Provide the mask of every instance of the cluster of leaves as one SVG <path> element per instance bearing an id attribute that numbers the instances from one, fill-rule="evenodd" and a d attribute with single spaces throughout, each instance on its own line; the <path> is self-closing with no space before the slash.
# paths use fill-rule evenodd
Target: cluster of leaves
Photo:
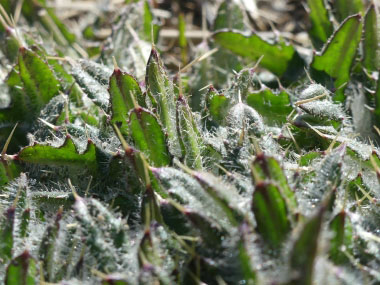
<path id="1" fill-rule="evenodd" d="M 223 3 L 215 20 L 213 41 L 200 46 L 198 51 L 206 51 L 219 44 L 219 50 L 205 58 L 187 75 L 180 72 L 171 78 L 164 66 L 155 46 L 146 41 L 159 35 L 147 1 L 132 3 L 118 16 L 109 43 L 98 54 L 98 62 L 83 59 L 82 39 L 75 37 L 43 0 L 1 1 L 1 74 L 7 74 L 1 89 L 4 105 L 0 112 L 0 135 L 4 145 L 0 166 L 1 198 L 0 243 L 0 275 L 6 284 L 64 283 L 69 284 L 199 284 L 268 284 L 374 284 L 380 281 L 379 210 L 380 182 L 380 150 L 368 141 L 379 139 L 371 126 L 379 126 L 380 101 L 377 25 L 378 14 L 373 4 L 366 7 L 360 0 L 336 1 L 332 10 L 327 9 L 323 0 L 308 0 L 311 24 L 310 37 L 316 50 L 323 47 L 321 53 L 302 54 L 282 38 L 268 41 L 255 34 L 245 35 L 244 11 L 231 2 Z M 201 103 L 196 112 L 190 106 L 188 93 L 206 81 L 220 87 L 218 92 L 211 84 L 203 93 L 194 93 L 191 104 Z M 7 15 L 18 11 L 23 28 L 16 27 Z M 82 30 L 87 41 L 98 25 Z M 244 63 L 259 62 L 254 68 L 242 68 Z M 215 71 L 225 70 L 229 76 L 216 75 Z M 41 27 L 38 34 L 28 27 Z M 185 52 L 186 44 L 182 36 L 181 46 Z"/>

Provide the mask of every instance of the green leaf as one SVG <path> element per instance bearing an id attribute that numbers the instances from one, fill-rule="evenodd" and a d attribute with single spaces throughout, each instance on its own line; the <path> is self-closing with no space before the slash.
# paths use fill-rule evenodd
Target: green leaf
<path id="1" fill-rule="evenodd" d="M 225 219 L 226 214 L 221 204 L 215 202 L 213 196 L 206 191 L 202 191 L 202 187 L 198 181 L 193 177 L 177 169 L 169 167 L 163 167 L 159 168 L 153 168 L 152 171 L 159 181 L 165 191 L 169 193 L 170 197 L 182 205 L 186 206 L 186 209 L 196 213 L 198 212 L 212 221 L 217 221 L 223 228 L 228 230 L 232 228 L 231 223 Z"/>
<path id="2" fill-rule="evenodd" d="M 97 160 L 97 153 L 95 145 L 91 142 L 88 143 L 87 148 L 82 154 L 78 153 L 77 149 L 73 141 L 70 137 L 67 137 L 64 143 L 61 147 L 57 148 L 47 145 L 36 144 L 36 145 L 23 148 L 18 154 L 18 159 L 23 162 L 27 163 L 47 165 L 66 166 L 81 168 L 85 167 L 94 172 L 98 169 Z"/>
<path id="3" fill-rule="evenodd" d="M 214 34 L 215 41 L 223 47 L 241 56 L 249 58 L 251 60 L 256 61 L 263 56 L 260 65 L 266 68 L 278 76 L 287 80 L 298 77 L 299 75 L 303 73 L 304 63 L 296 51 L 293 46 L 288 45 L 283 42 L 275 43 L 270 43 L 264 40 L 255 34 L 248 36 L 235 32 L 221 31 Z"/>
<path id="4" fill-rule="evenodd" d="M 163 224 L 163 219 L 157 199 L 152 187 L 149 185 L 147 185 L 143 196 L 141 208 L 142 212 L 141 214 L 141 218 L 145 225 L 145 227 L 147 227 L 154 221 Z"/>
<path id="5" fill-rule="evenodd" d="M 187 39 L 185 34 L 186 24 L 186 23 L 183 12 L 179 16 L 178 21 L 179 39 L 179 45 L 181 49 L 182 64 L 185 65 L 186 65 L 187 61 Z"/>
<path id="6" fill-rule="evenodd" d="M 15 207 L 13 206 L 4 211 L 3 216 L 0 221 L 1 222 L 0 231 L 0 258 L 2 262 L 4 262 L 8 260 L 12 257 L 12 251 L 14 242 L 14 238 L 13 234 L 15 218 Z"/>
<path id="7" fill-rule="evenodd" d="M 154 42 L 157 42 L 159 33 L 159 25 L 155 24 L 154 16 L 153 16 L 150 5 L 149 6 L 149 1 L 144 1 L 144 15 L 143 28 L 144 26 L 143 32 L 143 36 L 142 38 L 146 41 L 151 42 L 153 36 L 153 38 Z M 153 27 L 153 35 L 152 34 L 152 25 Z"/>
<path id="8" fill-rule="evenodd" d="M 252 165 L 254 169 L 254 174 L 253 178 L 255 183 L 259 183 L 265 180 L 278 186 L 280 192 L 285 199 L 288 208 L 294 213 L 297 208 L 297 204 L 294 192 L 289 186 L 285 175 L 280 165 L 277 160 L 272 157 L 267 156 L 263 154 L 258 154 Z"/>
<path id="9" fill-rule="evenodd" d="M 219 7 L 217 12 L 217 16 L 214 21 L 213 30 L 215 31 L 226 28 L 229 29 L 234 29 L 243 31 L 247 28 L 244 22 L 244 15 L 242 10 L 239 5 L 234 2 L 230 1 L 226 1 L 221 3 Z"/>
<path id="10" fill-rule="evenodd" d="M 342 211 L 335 216 L 330 223 L 329 227 L 333 234 L 333 236 L 330 242 L 330 259 L 334 261 L 337 264 L 341 264 L 347 261 L 347 256 L 342 252 L 341 247 L 344 246 L 346 247 L 346 250 L 350 252 L 353 245 L 353 239 L 352 226 L 346 213 Z"/>
<path id="11" fill-rule="evenodd" d="M 170 164 L 170 157 L 166 143 L 166 139 L 161 127 L 156 118 L 151 112 L 145 109 L 141 108 L 137 108 L 132 110 L 130 114 L 129 126 L 131 133 L 131 135 L 138 149 L 144 153 L 153 166 L 164 166 Z"/>
<path id="12" fill-rule="evenodd" d="M 108 110 L 109 102 L 109 94 L 107 90 L 108 82 L 111 74 L 106 66 L 88 61 L 79 61 L 79 64 L 75 64 L 71 72 L 79 86 L 81 87 L 83 91 L 93 102 L 104 110 Z"/>
<path id="13" fill-rule="evenodd" d="M 246 132 L 250 135 L 260 136 L 263 132 L 264 128 L 264 124 L 262 119 L 255 109 L 241 102 L 231 107 L 228 114 L 227 119 L 228 126 L 230 127 L 229 137 L 232 139 L 236 138 L 238 133 L 243 134 Z M 244 130 L 241 133 L 240 130 Z"/>
<path id="14" fill-rule="evenodd" d="M 324 212 L 325 209 L 322 207 L 317 214 L 310 218 L 303 224 L 301 229 L 294 243 L 290 253 L 290 268 L 292 272 L 291 276 L 294 276 L 288 284 L 297 285 L 311 285 L 313 280 L 313 274 L 314 264 L 318 248 L 318 244 Z"/>
<path id="15" fill-rule="evenodd" d="M 93 215 L 95 214 L 103 218 L 104 224 L 105 222 L 109 230 L 111 239 L 113 240 L 113 243 L 116 248 L 120 248 L 124 245 L 127 240 L 126 234 L 123 222 L 120 218 L 116 217 L 111 211 L 100 202 L 96 199 L 91 198 L 87 200 L 88 204 L 87 204 L 90 210 Z"/>
<path id="16" fill-rule="evenodd" d="M 315 159 L 319 158 L 321 155 L 321 153 L 319 152 L 312 152 L 314 151 L 307 153 L 300 158 L 299 163 L 300 166 L 309 166 L 311 162 Z"/>
<path id="17" fill-rule="evenodd" d="M 30 208 L 26 208 L 22 213 L 21 215 L 20 232 L 20 236 L 23 238 L 28 236 L 30 232 L 29 231 L 30 214 L 31 210 Z"/>
<path id="18" fill-rule="evenodd" d="M 240 233 L 241 239 L 239 243 L 239 256 L 243 273 L 244 278 L 247 285 L 253 285 L 257 283 L 257 274 L 254 269 L 253 264 L 254 264 L 253 260 L 254 253 L 250 250 L 252 247 L 253 242 L 254 244 L 254 239 L 250 230 L 250 227 L 244 222 L 240 228 Z"/>
<path id="19" fill-rule="evenodd" d="M 109 87 L 108 91 L 110 94 L 112 117 L 111 122 L 118 124 L 121 132 L 124 136 L 128 136 L 128 127 L 127 122 L 129 111 L 133 109 L 137 103 L 141 106 L 145 106 L 143 95 L 140 87 L 137 81 L 130 75 L 121 71 L 120 69 L 115 69 L 109 81 Z"/>
<path id="20" fill-rule="evenodd" d="M 96 259 L 96 268 L 104 272 L 112 272 L 116 270 L 116 264 L 117 260 L 115 258 L 116 253 L 116 249 L 110 246 L 105 237 L 109 233 L 105 231 L 105 229 L 100 227 L 97 221 L 98 219 L 102 219 L 97 215 L 92 217 L 92 214 L 87 206 L 86 200 L 76 195 L 75 198 L 76 201 L 74 205 L 75 215 L 76 219 L 80 226 L 83 233 L 83 239 L 85 244 L 89 251 Z"/>
<path id="21" fill-rule="evenodd" d="M 226 96 L 222 94 L 218 94 L 218 92 L 211 86 L 209 89 L 208 93 L 206 95 L 206 107 L 208 112 L 211 119 L 219 123 L 221 123 L 226 117 L 228 112 L 230 101 Z"/>
<path id="22" fill-rule="evenodd" d="M 56 77 L 59 78 L 61 86 L 66 94 L 69 93 L 69 96 L 70 102 L 75 102 L 77 106 L 83 106 L 83 101 L 82 99 L 83 93 L 79 86 L 75 81 L 75 79 L 72 75 L 67 72 L 65 68 L 63 62 L 62 64 L 59 60 L 53 59 L 49 59 L 48 62 L 49 64 L 53 70 Z"/>
<path id="23" fill-rule="evenodd" d="M 290 230 L 290 222 L 287 217 L 288 211 L 285 200 L 282 196 L 277 186 L 271 183 L 259 182 L 261 183 L 256 184 L 252 202 L 252 210 L 254 214 L 257 225 L 256 227 L 257 231 L 269 245 L 278 248 L 287 237 Z"/>
<path id="24" fill-rule="evenodd" d="M 380 127 L 380 77 L 377 82 L 377 86 L 375 94 L 374 93 L 375 108 L 373 113 L 374 117 L 375 124 L 379 129 Z"/>
<path id="25" fill-rule="evenodd" d="M 269 124 L 278 123 L 284 123 L 287 121 L 287 117 L 293 109 L 290 104 L 289 96 L 286 91 L 274 92 L 270 89 L 266 88 L 257 92 L 249 94 L 247 97 L 247 104 L 254 109 L 259 112 Z"/>
<path id="26" fill-rule="evenodd" d="M 54 269 L 55 261 L 54 257 L 56 249 L 56 245 L 59 232 L 60 228 L 60 221 L 62 217 L 63 208 L 60 208 L 57 213 L 53 223 L 48 225 L 42 238 L 38 254 L 40 259 L 43 263 L 43 267 L 44 277 L 46 281 L 54 281 L 54 273 L 55 275 Z"/>
<path id="27" fill-rule="evenodd" d="M 155 48 L 153 46 L 146 68 L 146 77 L 147 91 L 153 98 L 157 105 L 157 110 L 159 118 L 164 128 L 164 130 L 168 137 L 169 145 L 169 149 L 172 155 L 179 157 L 181 156 L 181 149 L 177 135 L 175 118 L 176 110 L 176 103 L 177 96 L 175 93 L 173 83 L 168 77 L 161 61 Z"/>
<path id="28" fill-rule="evenodd" d="M 302 104 L 301 103 L 298 107 L 307 113 L 315 117 L 324 119 L 333 120 L 337 122 L 340 122 L 344 120 L 347 116 L 344 111 L 342 105 L 335 102 L 335 103 L 327 99 L 328 100 L 316 100 Z"/>
<path id="29" fill-rule="evenodd" d="M 19 176 L 20 172 L 19 166 L 17 165 L 12 161 L 2 161 L 0 164 L 0 187 L 7 184 L 10 181 Z"/>
<path id="30" fill-rule="evenodd" d="M 35 261 L 29 253 L 28 251 L 24 251 L 21 255 L 13 259 L 7 268 L 5 279 L 5 285 L 32 285 L 36 284 L 37 270 Z"/>
<path id="31" fill-rule="evenodd" d="M 347 83 L 350 79 L 350 72 L 360 40 L 362 28 L 361 15 L 355 15 L 346 19 L 335 32 L 332 37 L 323 49 L 320 55 L 315 55 L 310 66 L 312 78 L 318 82 L 330 88 L 338 88 L 334 97 L 335 101 L 343 102 L 345 98 L 343 84 Z M 333 86 L 331 86 L 331 81 L 333 81 Z"/>
<path id="32" fill-rule="evenodd" d="M 379 39 L 378 30 L 377 16 L 376 10 L 374 5 L 372 4 L 367 11 L 364 18 L 363 45 L 363 65 L 370 73 L 375 71 L 379 69 L 380 65 L 380 49 L 378 45 L 380 43 Z"/>
<path id="33" fill-rule="evenodd" d="M 335 0 L 334 2 L 334 6 L 336 14 L 337 19 L 340 23 L 341 22 L 351 15 L 359 13 L 362 14 L 364 13 L 364 5 L 362 0 Z"/>
<path id="34" fill-rule="evenodd" d="M 319 48 L 323 46 L 323 44 L 327 42 L 328 39 L 333 32 L 333 26 L 329 18 L 329 14 L 326 5 L 325 0 L 307 0 L 307 3 L 310 10 L 309 16 L 312 24 L 311 28 L 309 32 L 315 48 Z"/>
<path id="35" fill-rule="evenodd" d="M 76 42 L 76 39 L 75 34 L 70 32 L 66 26 L 57 16 L 52 8 L 46 8 L 47 14 L 48 14 L 53 22 L 59 30 L 64 39 L 66 40 L 68 44 L 72 44 Z"/>
<path id="36" fill-rule="evenodd" d="M 60 85 L 49 66 L 38 57 L 35 53 L 24 48 L 21 48 L 19 53 L 18 64 L 20 77 L 23 83 L 23 86 L 25 93 L 28 97 L 29 109 L 34 116 L 38 116 L 41 109 L 52 98 L 58 94 L 60 89 Z"/>
<path id="37" fill-rule="evenodd" d="M 240 221 L 244 215 L 244 207 L 241 206 L 242 201 L 242 197 L 238 193 L 235 187 L 225 182 L 218 177 L 208 172 L 190 171 L 190 174 L 200 183 L 202 187 L 215 201 L 218 204 L 224 209 L 225 215 L 228 219 L 232 225 L 237 225 L 238 221 Z"/>
<path id="38" fill-rule="evenodd" d="M 177 102 L 177 128 L 179 137 L 184 148 L 184 158 L 185 164 L 189 167 L 193 169 L 202 169 L 202 158 L 201 151 L 202 153 L 203 144 L 202 139 L 191 110 L 185 98 L 184 97 L 180 97 Z"/>

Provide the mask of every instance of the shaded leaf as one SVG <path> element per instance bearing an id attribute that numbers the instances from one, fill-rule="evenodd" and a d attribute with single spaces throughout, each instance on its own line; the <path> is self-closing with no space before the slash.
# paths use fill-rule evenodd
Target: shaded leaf
<path id="1" fill-rule="evenodd" d="M 376 10 L 374 5 L 372 4 L 367 11 L 364 18 L 363 36 L 363 64 L 365 68 L 366 68 L 368 72 L 372 72 L 378 70 L 380 66 L 380 49 L 378 46 L 380 42 L 379 39 L 378 30 L 377 15 Z"/>
<path id="2" fill-rule="evenodd" d="M 313 42 L 315 48 L 319 48 L 323 46 L 323 44 L 327 42 L 328 39 L 333 32 L 333 26 L 330 20 L 327 8 L 324 0 L 308 0 L 307 3 L 310 10 L 309 16 L 312 24 L 311 28 L 309 32 Z"/>
<path id="3" fill-rule="evenodd" d="M 341 22 L 351 15 L 359 13 L 363 14 L 364 12 L 364 6 L 363 1 L 359 0 L 335 0 L 334 2 L 334 6 L 336 14 L 337 19 L 340 23 Z"/>
<path id="4" fill-rule="evenodd" d="M 335 216 L 330 223 L 330 229 L 334 235 L 330 241 L 330 258 L 337 264 L 343 263 L 347 261 L 347 257 L 342 251 L 341 247 L 346 246 L 346 250 L 350 252 L 353 245 L 353 239 L 352 226 L 346 213 L 342 211 Z"/>
<path id="5" fill-rule="evenodd" d="M 225 1 L 220 4 L 217 13 L 217 15 L 214 21 L 213 30 L 215 31 L 226 28 L 227 29 L 234 29 L 242 31 L 246 30 L 246 26 L 244 22 L 244 14 L 242 10 L 238 4 L 232 1 Z"/>
<path id="6" fill-rule="evenodd" d="M 313 78 L 322 84 L 330 87 L 328 88 L 339 88 L 336 92 L 333 100 L 341 102 L 345 100 L 344 92 L 344 88 L 341 88 L 343 84 L 347 83 L 350 79 L 350 71 L 360 40 L 362 28 L 361 15 L 355 15 L 346 19 L 336 31 L 327 43 L 320 54 L 315 55 L 311 64 L 311 74 Z M 332 80 L 334 83 L 333 87 L 328 83 Z"/>
<path id="7" fill-rule="evenodd" d="M 322 207 L 318 212 L 318 213 L 309 219 L 303 224 L 301 229 L 294 243 L 290 253 L 290 264 L 292 280 L 287 284 L 298 285 L 311 285 L 313 280 L 314 264 L 317 252 L 320 233 L 322 221 L 324 213 L 324 208 Z"/>

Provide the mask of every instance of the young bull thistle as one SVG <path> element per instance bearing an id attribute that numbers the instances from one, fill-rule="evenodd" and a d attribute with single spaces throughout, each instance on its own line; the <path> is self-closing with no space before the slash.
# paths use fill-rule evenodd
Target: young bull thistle
<path id="1" fill-rule="evenodd" d="M 335 1 L 329 10 L 322 0 L 307 0 L 310 23 L 309 36 L 313 45 L 302 50 L 321 50 L 300 55 L 299 48 L 280 39 L 274 42 L 265 41 L 258 33 L 246 34 L 245 11 L 231 1 L 223 2 L 219 8 L 211 39 L 196 48 L 200 56 L 173 77 L 166 69 L 155 45 L 150 46 L 149 40 L 157 41 L 159 28 L 148 1 L 134 1 L 115 13 L 112 32 L 105 41 L 100 37 L 102 26 L 108 23 L 101 14 L 92 15 L 93 23 L 79 21 L 82 35 L 71 33 L 46 1 L 0 1 L 0 76 L 1 82 L 0 139 L 4 147 L 0 155 L 0 280 L 6 284 L 363 284 L 380 283 L 380 213 L 379 209 L 380 185 L 379 115 L 380 111 L 378 17 L 375 5 L 357 1 Z M 185 40 L 181 42 L 182 54 L 188 56 Z M 182 40 L 185 32 L 182 21 L 180 32 Z"/>

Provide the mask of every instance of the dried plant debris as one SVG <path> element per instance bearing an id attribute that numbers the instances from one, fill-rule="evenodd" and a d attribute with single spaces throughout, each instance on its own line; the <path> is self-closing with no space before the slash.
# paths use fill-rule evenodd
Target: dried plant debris
<path id="1" fill-rule="evenodd" d="M 0 1 L 0 271 L 0 282 L 11 284 L 378 284 L 380 280 L 380 102 L 378 12 L 376 5 L 359 0 L 337 1 L 308 0 L 302 5 L 297 1 L 111 1 Z"/>

